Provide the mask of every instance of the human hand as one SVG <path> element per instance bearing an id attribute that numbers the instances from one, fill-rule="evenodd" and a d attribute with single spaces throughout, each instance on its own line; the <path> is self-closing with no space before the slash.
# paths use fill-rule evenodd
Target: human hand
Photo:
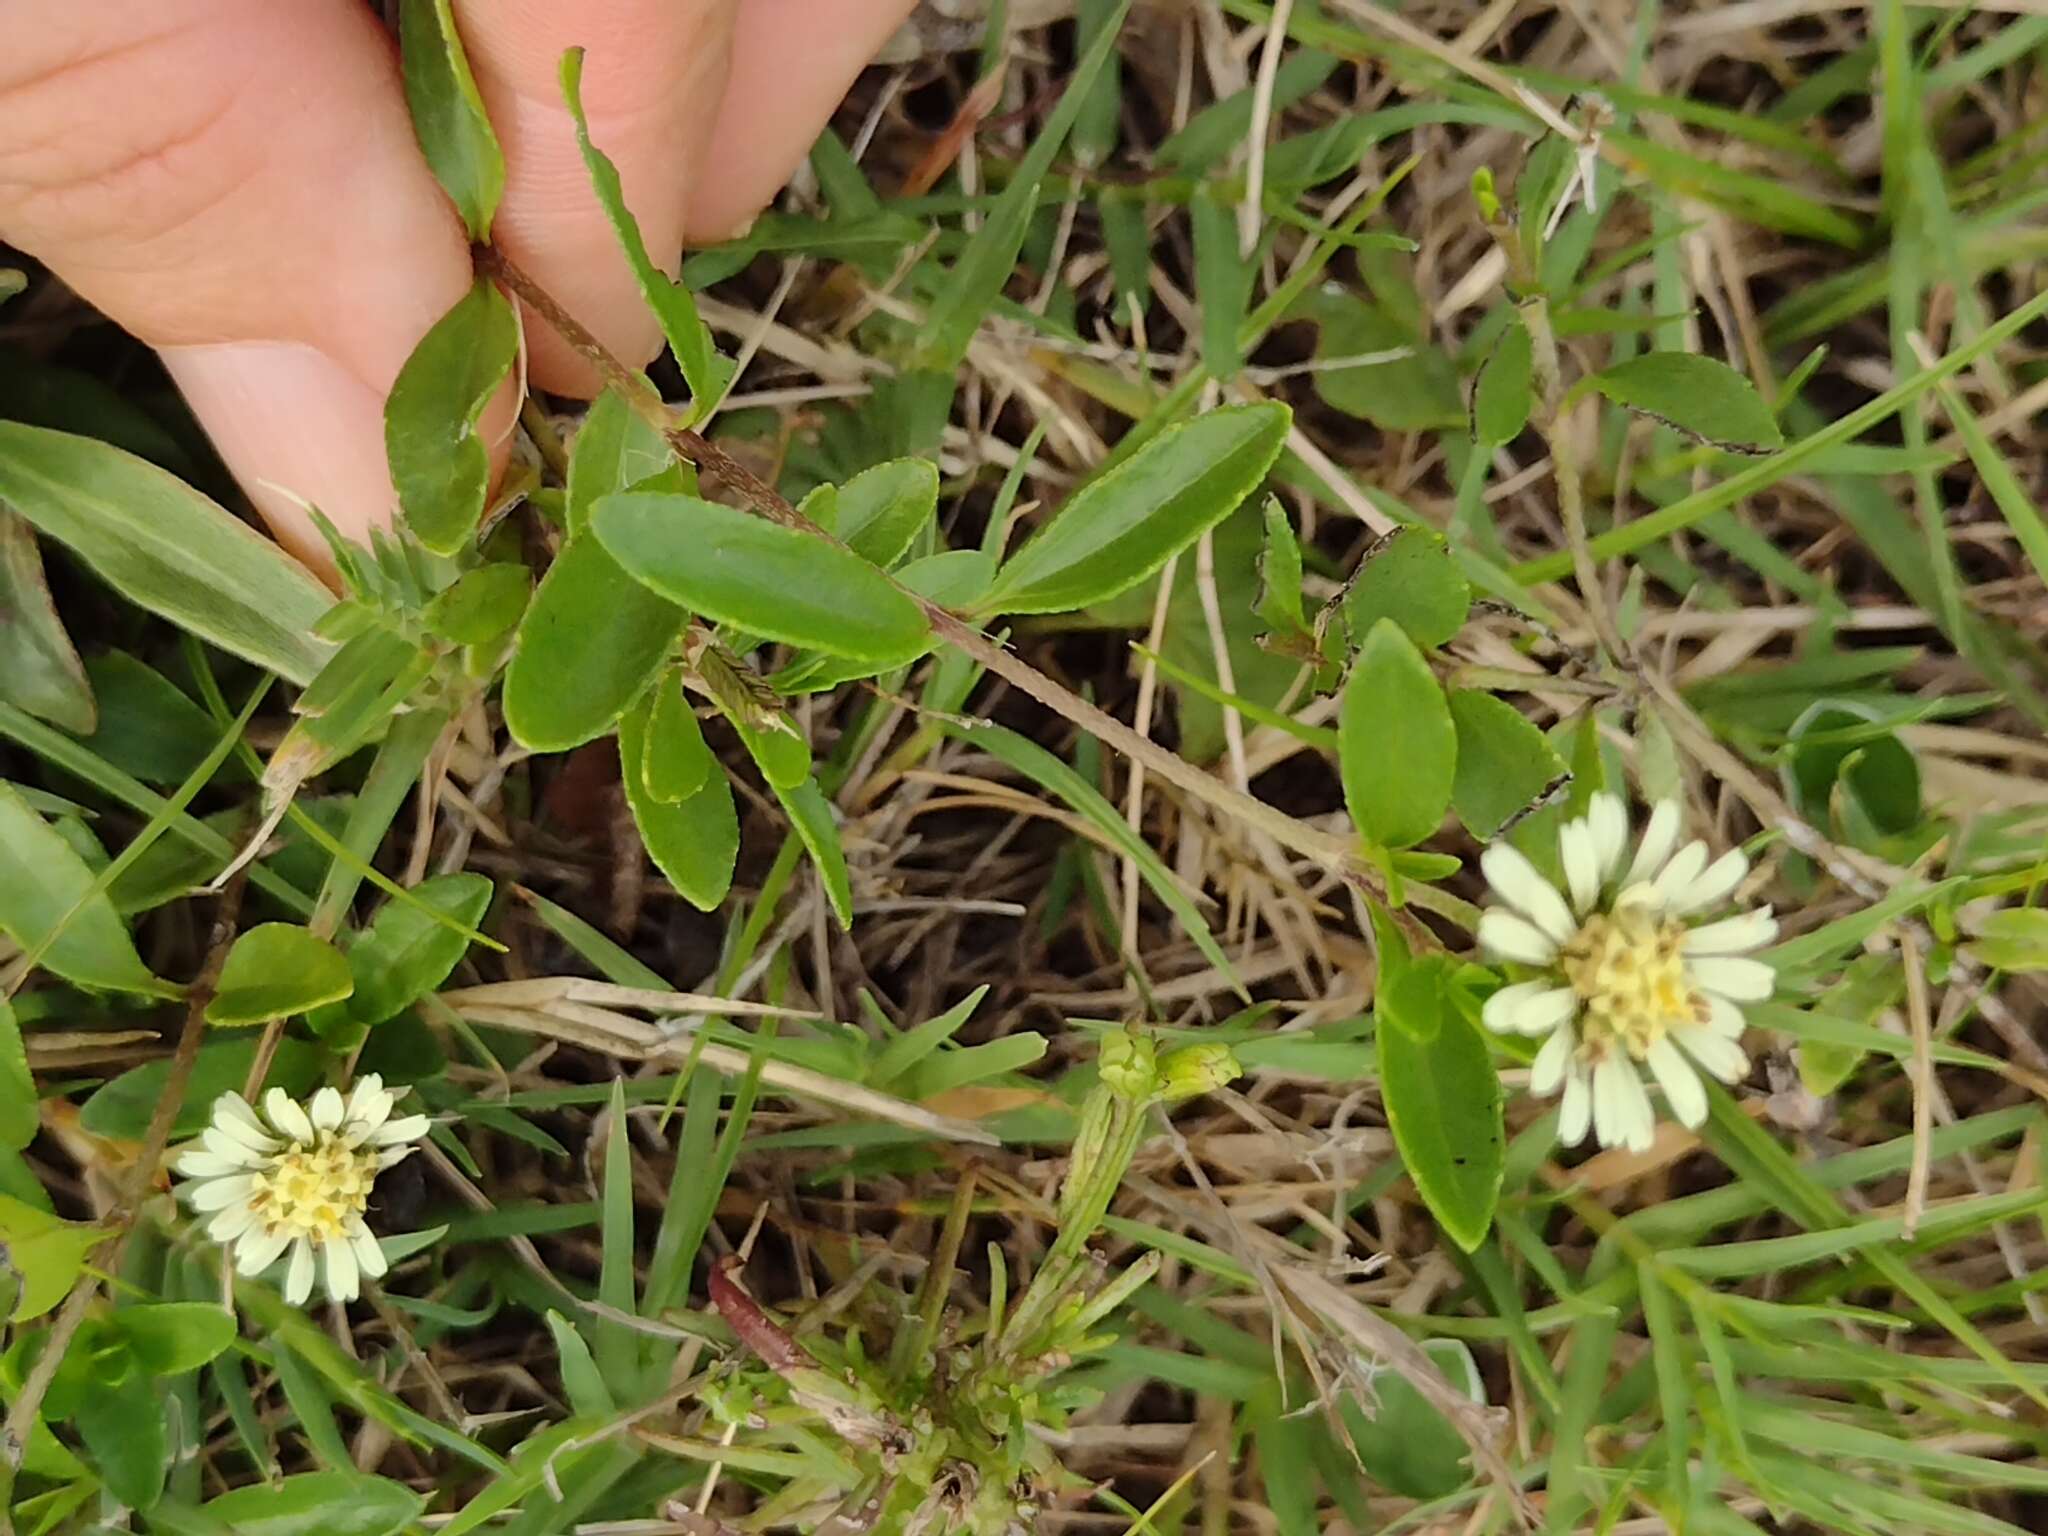
<path id="1" fill-rule="evenodd" d="M 324 548 L 299 502 L 313 503 L 352 539 L 389 520 L 394 502 L 383 449 L 382 410 L 390 385 L 418 339 L 473 281 L 465 233 L 421 157 L 403 99 L 395 43 L 361 0 L 101 0 L 82 5 L 0 1 L 0 237 L 39 258 L 91 303 L 156 349 L 224 458 L 283 544 L 325 569 Z M 464 44 L 509 166 L 493 239 L 619 356 L 643 363 L 661 341 L 588 183 L 557 83 L 558 58 L 571 45 L 587 48 L 583 93 L 594 141 L 612 158 L 656 260 L 741 229 L 801 160 L 855 74 L 910 9 L 913 0 L 454 0 Z M 547 390 L 588 396 L 598 382 L 586 364 L 528 317 L 529 378 Z"/>

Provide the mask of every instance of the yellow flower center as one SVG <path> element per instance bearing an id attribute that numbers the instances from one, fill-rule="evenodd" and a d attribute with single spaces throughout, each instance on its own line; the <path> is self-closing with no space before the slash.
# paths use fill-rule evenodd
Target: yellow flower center
<path id="1" fill-rule="evenodd" d="M 1565 977 L 1582 1002 L 1580 1029 L 1583 1051 L 1598 1060 L 1619 1044 L 1636 1062 L 1644 1059 L 1653 1045 L 1675 1026 L 1704 1019 L 1706 1007 L 1689 983 L 1682 954 L 1686 927 L 1644 905 L 1630 904 L 1611 913 L 1592 915 L 1562 948 L 1559 963 Z"/>
<path id="2" fill-rule="evenodd" d="M 336 1133 L 323 1131 L 309 1144 L 296 1144 L 275 1156 L 268 1169 L 258 1172 L 249 1205 L 274 1230 L 281 1227 L 293 1236 L 325 1241 L 342 1238 L 351 1219 L 363 1213 L 378 1170 L 376 1150 L 347 1146 Z"/>

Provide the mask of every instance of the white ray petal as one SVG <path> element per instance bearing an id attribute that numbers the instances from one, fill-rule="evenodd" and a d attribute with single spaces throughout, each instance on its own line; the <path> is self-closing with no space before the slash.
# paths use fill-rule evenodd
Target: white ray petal
<path id="1" fill-rule="evenodd" d="M 1627 886 L 1654 879 L 1661 870 L 1669 857 L 1680 831 L 1680 812 L 1676 801 L 1664 800 L 1654 808 L 1632 861 L 1622 883 Z"/>
<path id="2" fill-rule="evenodd" d="M 1675 892 L 1689 888 L 1700 876 L 1707 866 L 1710 852 L 1704 841 L 1694 840 L 1683 847 L 1671 858 L 1653 882 L 1660 905 L 1669 905 Z"/>
<path id="3" fill-rule="evenodd" d="M 1749 1069 L 1749 1061 L 1741 1046 L 1734 1040 L 1704 1025 L 1674 1032 L 1673 1038 L 1681 1049 L 1709 1073 L 1724 1082 L 1733 1083 L 1744 1077 Z"/>
<path id="4" fill-rule="evenodd" d="M 255 1111 L 238 1092 L 230 1091 L 217 1096 L 211 1110 L 211 1122 L 213 1127 L 253 1150 L 271 1152 L 281 1149 L 282 1143 L 277 1140 Z"/>
<path id="5" fill-rule="evenodd" d="M 1568 1146 L 1575 1146 L 1584 1141 L 1590 1127 L 1592 1096 L 1587 1071 L 1576 1063 L 1567 1071 L 1559 1125 L 1559 1143 Z"/>
<path id="6" fill-rule="evenodd" d="M 1569 907 L 1557 890 L 1516 847 L 1501 841 L 1490 846 L 1481 857 L 1482 872 L 1495 892 L 1508 904 L 1530 920 L 1558 945 L 1571 938 L 1576 926 Z"/>
<path id="7" fill-rule="evenodd" d="M 359 1269 L 353 1244 L 346 1237 L 339 1237 L 323 1244 L 326 1263 L 326 1285 L 329 1295 L 340 1301 L 353 1301 L 360 1295 Z"/>
<path id="8" fill-rule="evenodd" d="M 1500 958 L 1535 965 L 1546 965 L 1557 955 L 1558 945 L 1529 921 L 1506 910 L 1497 908 L 1488 911 L 1481 917 L 1478 933 L 1479 943 Z"/>
<path id="9" fill-rule="evenodd" d="M 247 1171 L 249 1166 L 237 1159 L 221 1155 L 202 1146 L 188 1148 L 171 1161 L 174 1171 L 187 1179 L 215 1178 Z"/>
<path id="10" fill-rule="evenodd" d="M 208 1237 L 215 1242 L 231 1245 L 259 1221 L 257 1213 L 245 1203 L 238 1203 L 225 1208 L 213 1217 L 206 1228 Z"/>
<path id="11" fill-rule="evenodd" d="M 1589 823 L 1583 819 L 1564 824 L 1560 832 L 1560 858 L 1565 874 L 1574 912 L 1582 917 L 1591 911 L 1598 898 L 1602 876 L 1594 834 Z"/>
<path id="12" fill-rule="evenodd" d="M 1688 956 L 1709 956 L 1743 954 L 1771 943 L 1777 937 L 1778 927 L 1770 907 L 1763 907 L 1690 930 L 1685 937 L 1682 948 Z"/>
<path id="13" fill-rule="evenodd" d="M 1572 1063 L 1577 1044 L 1575 1033 L 1568 1025 L 1554 1030 L 1536 1056 L 1530 1069 L 1529 1092 L 1536 1097 L 1547 1097 L 1556 1092 Z"/>
<path id="14" fill-rule="evenodd" d="M 284 1135 L 297 1142 L 311 1142 L 314 1138 L 314 1130 L 303 1108 L 280 1088 L 271 1088 L 264 1098 L 265 1113 Z"/>
<path id="15" fill-rule="evenodd" d="M 1766 963 L 1748 958 L 1732 956 L 1706 956 L 1695 959 L 1689 956 L 1686 962 L 1686 973 L 1699 988 L 1739 1002 L 1761 1001 L 1769 998 L 1775 986 L 1775 970 Z"/>
<path id="16" fill-rule="evenodd" d="M 1658 1039 L 1646 1054 L 1646 1063 L 1662 1088 L 1675 1120 L 1689 1129 L 1696 1128 L 1705 1120 L 1708 1110 L 1705 1092 L 1694 1067 L 1668 1039 Z"/>
<path id="17" fill-rule="evenodd" d="M 259 1274 L 277 1260 L 291 1241 L 289 1232 L 282 1227 L 271 1229 L 258 1224 L 250 1228 L 241 1238 L 236 1248 L 236 1269 L 246 1277 Z"/>
<path id="18" fill-rule="evenodd" d="M 291 1306 L 303 1305 L 310 1296 L 315 1270 L 314 1258 L 310 1242 L 301 1236 L 294 1244 L 284 1288 L 284 1298 Z"/>
<path id="19" fill-rule="evenodd" d="M 256 1183 L 255 1175 L 240 1174 L 204 1180 L 190 1187 L 189 1202 L 194 1211 L 204 1212 L 217 1211 L 233 1203 L 245 1200 L 253 1193 Z"/>
<path id="20" fill-rule="evenodd" d="M 413 1115 L 387 1122 L 376 1129 L 368 1138 L 368 1144 L 378 1146 L 387 1146 L 399 1143 L 415 1141 L 426 1134 L 430 1123 L 426 1115 Z"/>
<path id="21" fill-rule="evenodd" d="M 317 1131 L 335 1131 L 341 1126 L 345 1114 L 344 1102 L 338 1090 L 330 1085 L 320 1088 L 311 1101 L 310 1116 L 312 1124 Z"/>
<path id="22" fill-rule="evenodd" d="M 1601 793 L 1592 797 L 1584 823 L 1590 830 L 1602 882 L 1612 879 L 1618 872 L 1626 850 L 1628 833 L 1628 815 L 1623 801 L 1615 794 Z"/>
<path id="23" fill-rule="evenodd" d="M 1742 881 L 1749 868 L 1747 856 L 1737 848 L 1725 853 L 1682 890 L 1673 892 L 1668 907 L 1674 915 L 1682 916 L 1711 907 L 1728 897 Z"/>
<path id="24" fill-rule="evenodd" d="M 349 1240 L 354 1246 L 359 1267 L 364 1276 L 374 1279 L 380 1277 L 386 1272 L 388 1265 L 378 1241 L 358 1220 L 350 1234 Z"/>
<path id="25" fill-rule="evenodd" d="M 1501 1033 L 1517 1033 L 1531 1036 L 1545 1034 L 1567 1022 L 1576 1014 L 1579 999 L 1571 989 L 1555 987 L 1546 981 L 1532 981 L 1504 987 L 1490 996 L 1482 1008 L 1482 1020 L 1488 1028 Z"/>

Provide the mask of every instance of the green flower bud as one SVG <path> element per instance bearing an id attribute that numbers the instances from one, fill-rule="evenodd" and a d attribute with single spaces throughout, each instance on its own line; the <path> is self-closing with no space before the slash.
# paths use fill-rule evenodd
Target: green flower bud
<path id="1" fill-rule="evenodd" d="M 1233 1081 L 1242 1075 L 1242 1068 L 1229 1048 L 1220 1044 L 1198 1044 L 1184 1047 L 1169 1054 L 1159 1065 L 1160 1093 L 1166 1103 L 1177 1103 L 1210 1092 Z"/>
<path id="2" fill-rule="evenodd" d="M 1100 1048 L 1099 1067 L 1101 1082 L 1118 1096 L 1134 1103 L 1148 1103 L 1158 1091 L 1159 1079 L 1155 1046 L 1149 1037 L 1126 1030 L 1103 1037 Z"/>

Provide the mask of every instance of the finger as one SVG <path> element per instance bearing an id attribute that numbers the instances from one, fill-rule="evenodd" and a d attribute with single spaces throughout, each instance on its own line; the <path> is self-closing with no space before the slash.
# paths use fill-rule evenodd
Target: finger
<path id="1" fill-rule="evenodd" d="M 0 230 L 126 328 L 157 347 L 226 461 L 285 544 L 324 567 L 320 542 L 297 502 L 313 502 L 353 538 L 389 517 L 392 501 L 382 442 L 382 402 L 417 339 L 469 286 L 472 271 L 460 227 L 418 155 L 388 38 L 356 0 L 158 0 L 151 5 L 49 7 L 38 0 L 0 0 Z"/>
<path id="2" fill-rule="evenodd" d="M 581 89 L 592 140 L 618 167 L 625 199 L 654 261 L 673 273 L 678 265 L 692 179 L 717 172 L 704 160 L 726 69 L 733 0 L 456 0 L 457 15 L 469 60 L 508 161 L 506 191 L 493 231 L 494 241 L 625 362 L 637 367 L 658 352 L 661 336 L 590 185 L 559 83 L 560 57 L 572 46 L 586 49 Z M 533 380 L 552 391 L 588 395 L 597 389 L 597 373 L 530 314 L 527 330 Z"/>
<path id="3" fill-rule="evenodd" d="M 808 152 L 857 75 L 913 9 L 917 0 L 741 0 L 733 35 L 725 92 L 704 160 L 708 172 L 695 181 L 685 223 L 686 238 L 699 243 L 731 238 L 775 196 Z"/>

